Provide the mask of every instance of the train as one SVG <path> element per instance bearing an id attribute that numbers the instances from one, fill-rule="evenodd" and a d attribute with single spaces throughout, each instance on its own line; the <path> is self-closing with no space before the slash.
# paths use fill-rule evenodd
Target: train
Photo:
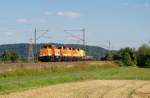
<path id="1" fill-rule="evenodd" d="M 45 44 L 41 49 L 40 47 L 39 56 L 39 61 L 44 62 L 48 62 L 63 61 L 81 61 L 85 59 L 86 55 L 86 53 L 83 49 L 70 47 L 64 46 L 63 45 L 59 47 L 57 47 L 51 44 Z"/>

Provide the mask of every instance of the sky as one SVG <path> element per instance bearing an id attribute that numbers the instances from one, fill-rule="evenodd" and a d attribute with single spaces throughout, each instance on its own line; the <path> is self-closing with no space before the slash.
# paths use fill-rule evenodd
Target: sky
<path id="1" fill-rule="evenodd" d="M 150 0 L 1 0 L 0 7 L 0 44 L 28 43 L 30 39 L 34 37 L 34 33 L 35 27 L 37 30 L 37 43 L 48 43 L 52 42 L 68 44 L 82 44 L 82 34 L 81 29 L 85 28 L 86 40 L 86 44 L 99 46 L 104 48 L 108 48 L 109 42 L 110 40 L 111 44 L 111 49 L 118 49 L 126 47 L 138 48 L 140 46 L 145 43 L 149 44 L 150 36 Z M 64 31 L 66 30 L 74 30 L 72 31 Z"/>

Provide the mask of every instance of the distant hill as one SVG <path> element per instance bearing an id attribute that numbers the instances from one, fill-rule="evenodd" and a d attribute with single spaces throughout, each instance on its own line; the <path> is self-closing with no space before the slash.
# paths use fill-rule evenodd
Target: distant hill
<path id="1" fill-rule="evenodd" d="M 19 44 L 12 44 L 0 45 L 0 54 L 4 52 L 2 51 L 9 50 L 14 51 L 15 52 L 21 56 L 26 57 L 28 56 L 29 44 L 23 43 Z M 86 46 L 86 51 L 87 55 L 92 56 L 97 59 L 101 59 L 99 58 L 104 57 L 107 51 L 106 49 L 100 47 L 94 46 Z M 83 45 L 75 44 L 65 44 L 66 46 L 71 47 L 84 49 L 84 46 Z M 37 44 L 38 50 L 45 44 L 38 44 L 38 46 Z M 51 43 L 54 45 L 59 46 L 63 44 L 61 44 Z"/>

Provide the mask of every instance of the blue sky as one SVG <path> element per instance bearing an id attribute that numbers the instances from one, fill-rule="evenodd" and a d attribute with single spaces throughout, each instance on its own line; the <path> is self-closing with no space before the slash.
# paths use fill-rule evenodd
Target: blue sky
<path id="1" fill-rule="evenodd" d="M 111 49 L 118 49 L 129 46 L 136 48 L 145 43 L 147 43 L 150 39 L 150 0 L 1 0 L 0 7 L 0 44 L 24 43 L 28 43 L 30 38 L 33 37 L 34 29 L 36 27 L 38 31 L 38 37 L 45 31 L 42 30 L 50 30 L 45 35 L 38 40 L 39 43 L 44 42 L 51 42 L 81 44 L 82 42 L 72 37 L 71 35 L 81 37 L 81 32 L 79 31 L 64 32 L 64 30 L 69 29 L 77 29 L 86 28 L 86 40 L 87 44 L 92 45 L 97 45 L 106 48 L 108 47 L 108 41 L 111 40 Z"/>

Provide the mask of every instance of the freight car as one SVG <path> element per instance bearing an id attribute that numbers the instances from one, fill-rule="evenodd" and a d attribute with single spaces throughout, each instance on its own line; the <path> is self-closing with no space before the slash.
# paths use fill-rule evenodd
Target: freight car
<path id="1" fill-rule="evenodd" d="M 39 54 L 39 60 L 43 62 L 59 61 L 79 61 L 84 60 L 84 59 L 86 55 L 84 50 L 78 48 L 66 47 L 67 46 L 55 47 L 54 45 L 48 44 L 46 45 L 45 45 L 40 49 Z"/>

